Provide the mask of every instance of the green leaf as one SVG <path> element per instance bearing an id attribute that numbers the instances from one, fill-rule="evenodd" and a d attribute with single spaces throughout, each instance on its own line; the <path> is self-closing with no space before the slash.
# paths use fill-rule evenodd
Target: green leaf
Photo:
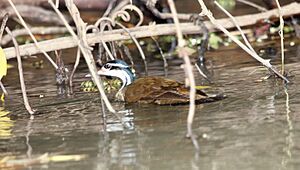
<path id="1" fill-rule="evenodd" d="M 0 46 L 0 79 L 1 81 L 2 77 L 6 75 L 7 73 L 7 62 L 5 54 L 2 48 Z"/>
<path id="2" fill-rule="evenodd" d="M 215 34 L 213 33 L 211 34 L 210 35 L 209 42 L 209 46 L 213 48 L 214 49 L 218 49 L 219 47 L 219 43 L 222 43 L 223 42 L 222 38 L 221 38 Z"/>
<path id="3" fill-rule="evenodd" d="M 235 0 L 217 0 L 217 1 L 221 6 L 227 10 L 229 10 L 229 11 L 234 9 L 236 5 L 236 4 Z"/>

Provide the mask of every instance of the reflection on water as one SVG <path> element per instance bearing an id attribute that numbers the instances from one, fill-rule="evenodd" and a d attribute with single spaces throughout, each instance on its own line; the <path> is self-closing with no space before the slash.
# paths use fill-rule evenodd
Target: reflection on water
<path id="1" fill-rule="evenodd" d="M 26 128 L 26 136 L 25 134 L 26 142 L 27 150 L 26 154 L 29 159 L 33 158 L 32 157 L 32 148 L 30 144 L 30 135 L 32 132 L 32 128 L 31 128 L 34 118 L 34 117 L 35 116 L 31 115 L 28 121 Z"/>
<path id="2" fill-rule="evenodd" d="M 286 95 L 286 119 L 287 125 L 286 134 L 286 145 L 283 150 L 286 154 L 282 159 L 282 169 L 288 169 L 288 164 L 292 159 L 292 148 L 294 147 L 293 134 L 293 124 L 292 120 L 290 116 L 291 111 L 290 109 L 290 105 L 288 89 L 286 87 L 284 91 Z"/>
<path id="3" fill-rule="evenodd" d="M 27 113 L 21 101 L 21 94 L 16 81 L 18 76 L 11 73 L 6 79 L 6 86 L 11 95 L 7 100 L 4 108 L 0 107 L 0 160 L 5 156 L 12 155 L 18 158 L 34 159 L 46 153 L 50 155 L 88 155 L 82 159 L 75 161 L 57 162 L 41 164 L 37 163 L 30 165 L 27 169 L 70 169 L 74 170 L 89 169 L 195 169 L 230 170 L 300 169 L 300 149 L 297 144 L 300 139 L 300 126 L 299 122 L 300 96 L 299 87 L 300 64 L 299 55 L 296 48 L 287 52 L 286 58 L 288 59 L 286 67 L 295 76 L 290 78 L 293 83 L 286 86 L 280 81 L 272 79 L 264 81 L 257 81 L 266 76 L 267 71 L 239 50 L 210 52 L 210 58 L 216 66 L 214 72 L 214 86 L 220 91 L 225 93 L 229 98 L 217 102 L 197 105 L 193 131 L 199 136 L 200 154 L 195 154 L 191 141 L 185 138 L 186 132 L 186 121 L 188 106 L 162 106 L 114 103 L 115 110 L 132 110 L 132 112 L 113 114 L 107 113 L 105 123 L 103 120 L 101 104 L 98 93 L 86 94 L 75 88 L 74 96 L 57 96 L 54 80 L 54 73 L 46 68 L 39 71 L 25 68 L 25 77 L 28 88 L 29 99 L 33 108 L 38 110 L 39 114 L 35 115 L 33 120 Z M 168 78 L 184 81 L 184 74 L 178 63 L 182 63 L 181 59 L 174 59 L 169 62 Z M 149 74 L 165 75 L 161 60 L 149 61 Z M 87 70 L 83 64 L 75 78 L 76 88 L 84 79 L 84 75 Z M 201 78 L 197 76 L 197 83 L 201 84 Z"/>
<path id="4" fill-rule="evenodd" d="M 40 114 L 31 119 L 27 116 L 23 105 L 18 100 L 20 94 L 17 90 L 6 103 L 5 109 L 10 111 L 12 116 L 7 117 L 8 112 L 1 108 L 0 125 L 0 156 L 14 155 L 18 158 L 28 158 L 34 159 L 46 153 L 53 155 L 89 155 L 82 160 L 47 164 L 47 166 L 36 164 L 31 165 L 30 169 L 116 169 L 205 169 L 224 170 L 253 169 L 257 170 L 272 169 L 299 169 L 299 148 L 296 143 L 300 138 L 299 131 L 300 131 L 298 111 L 300 107 L 298 86 L 299 62 L 293 58 L 292 63 L 285 65 L 296 76 L 291 79 L 294 83 L 285 87 L 281 81 L 269 80 L 262 82 L 256 81 L 266 75 L 266 70 L 256 66 L 254 62 L 231 68 L 219 68 L 215 70 L 215 86 L 228 95 L 227 99 L 221 101 L 197 106 L 194 127 L 195 133 L 199 135 L 198 139 L 201 151 L 199 155 L 195 155 L 194 149 L 190 141 L 185 138 L 186 132 L 186 118 L 189 106 L 161 106 L 113 103 L 114 107 L 118 110 L 130 109 L 132 112 L 118 114 L 118 116 L 107 113 L 107 121 L 104 125 L 101 114 L 101 104 L 97 94 L 87 94 L 76 91 L 75 96 L 63 97 L 55 95 L 56 85 L 47 85 L 47 94 L 38 84 L 44 84 L 43 80 L 35 84 L 29 81 L 31 94 L 30 101 L 35 109 L 39 110 Z M 183 71 L 179 68 L 170 66 L 169 78 L 182 80 Z M 55 74 L 50 72 L 43 75 L 47 81 Z M 41 93 L 46 94 L 44 98 L 35 97 Z M 79 85 L 84 73 L 75 83 Z M 158 67 L 150 67 L 149 72 L 153 69 L 158 70 Z M 15 87 L 7 86 L 10 90 Z M 39 86 L 35 92 L 35 86 Z M 120 121 L 117 117 L 121 117 Z"/>
<path id="5" fill-rule="evenodd" d="M 12 136 L 12 128 L 14 123 L 15 122 L 11 120 L 8 116 L 9 112 L 3 109 L 5 108 L 1 107 L 0 108 L 0 139 L 3 139 L 8 138 Z"/>
<path id="6" fill-rule="evenodd" d="M 295 77 L 291 78 L 293 83 L 285 87 L 280 81 L 270 80 L 262 82 L 256 81 L 267 75 L 267 71 L 261 67 L 248 56 L 239 50 L 220 50 L 209 52 L 208 58 L 214 65 L 214 85 L 220 91 L 224 92 L 229 98 L 221 101 L 197 106 L 194 124 L 194 132 L 199 136 L 200 154 L 195 154 L 191 141 L 185 138 L 186 132 L 186 121 L 188 106 L 125 105 L 117 102 L 113 103 L 116 110 L 133 110 L 131 112 L 115 115 L 107 113 L 106 121 L 103 122 L 101 103 L 98 94 L 86 94 L 75 88 L 75 96 L 57 96 L 54 80 L 54 73 L 46 63 L 44 69 L 36 70 L 28 66 L 30 61 L 24 59 L 24 71 L 29 98 L 33 108 L 38 110 L 39 114 L 32 119 L 27 114 L 22 103 L 16 68 L 12 69 L 5 78 L 4 82 L 11 95 L 6 101 L 6 105 L 0 108 L 0 170 L 2 166 L 1 161 L 5 156 L 16 156 L 16 160 L 23 159 L 35 159 L 46 153 L 50 155 L 88 155 L 82 159 L 75 161 L 55 162 L 42 164 L 38 163 L 28 165 L 25 169 L 37 170 L 44 169 L 69 169 L 76 170 L 89 169 L 93 170 L 114 169 L 175 169 L 234 170 L 300 169 L 300 149 L 298 145 L 300 138 L 299 112 L 300 108 L 299 76 L 300 72 L 300 45 L 287 52 L 286 57 L 288 61 L 286 67 Z M 183 60 L 175 58 L 169 61 L 168 78 L 184 81 L 184 75 L 179 65 Z M 164 75 L 163 61 L 150 58 L 149 75 Z M 185 1 L 177 1 L 178 9 L 185 12 L 199 11 L 199 5 L 194 5 Z M 75 84 L 77 88 L 87 71 L 85 64 L 81 64 L 75 78 Z M 254 11 L 250 8 L 239 8 L 235 14 L 245 13 L 245 11 Z M 197 83 L 201 84 L 201 79 L 198 75 Z"/>

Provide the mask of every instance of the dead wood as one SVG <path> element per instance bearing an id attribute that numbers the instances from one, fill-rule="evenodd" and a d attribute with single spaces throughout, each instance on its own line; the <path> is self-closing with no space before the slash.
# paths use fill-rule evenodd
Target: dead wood
<path id="1" fill-rule="evenodd" d="M 11 0 L 8 0 L 8 1 L 10 4 L 12 8 L 17 16 L 19 20 L 21 25 L 25 28 L 33 41 L 37 49 L 40 49 L 38 50 L 42 52 L 40 53 L 43 53 L 47 60 L 53 65 L 55 69 L 57 69 L 57 65 L 56 64 L 46 52 L 41 48 L 40 48 L 38 43 L 35 37 L 32 33 L 28 26 L 21 15 L 20 14 L 16 7 Z"/>
<path id="2" fill-rule="evenodd" d="M 8 34 L 12 36 L 13 44 L 14 42 L 15 48 L 14 46 L 17 56 L 18 68 L 19 72 L 19 76 L 21 88 L 24 104 L 24 105 L 26 109 L 30 115 L 34 114 L 35 111 L 31 108 L 27 95 L 26 87 L 24 77 L 22 65 L 21 55 L 20 57 L 19 52 L 19 46 L 14 36 L 11 32 L 9 28 L 7 26 L 5 30 L 6 30 Z"/>
<path id="3" fill-rule="evenodd" d="M 58 34 L 63 34 L 68 33 L 68 30 L 64 27 L 58 27 L 53 26 L 55 27 L 31 27 L 30 29 L 33 34 L 37 35 L 41 35 Z M 17 29 L 13 31 L 12 30 L 13 35 L 17 37 L 19 36 L 28 35 L 28 33 L 26 29 Z M 10 38 L 12 37 L 7 34 L 1 39 L 1 45 L 3 46 L 8 44 L 12 39 Z"/>
<path id="4" fill-rule="evenodd" d="M 43 8 L 38 6 L 24 5 L 16 5 L 17 10 L 18 10 L 22 17 L 27 19 L 31 21 L 43 23 L 49 23 L 57 25 L 63 25 L 63 23 L 61 21 L 53 11 L 47 10 Z M 1 13 L 8 13 L 9 15 L 9 17 L 16 17 L 16 15 L 12 7 L 10 6 L 1 10 Z"/>
<path id="5" fill-rule="evenodd" d="M 130 28 L 129 31 L 137 38 L 166 35 L 172 35 L 176 34 L 176 30 L 174 24 L 162 24 L 158 25 L 141 26 L 134 28 Z M 107 31 L 100 33 L 93 33 L 87 34 L 87 41 L 90 46 L 96 43 L 100 43 L 102 41 L 108 42 L 109 41 L 113 41 L 130 39 L 130 36 L 121 29 L 117 29 L 119 30 Z M 72 37 L 63 37 L 50 40 L 43 41 L 39 43 L 40 48 L 47 52 L 52 51 L 70 48 L 76 47 L 78 45 Z M 260 20 L 272 17 L 279 17 L 277 9 L 274 9 L 266 12 L 235 17 L 237 23 L 242 27 L 256 24 Z M 300 3 L 295 2 L 288 5 L 282 7 L 282 13 L 284 17 L 294 15 L 300 13 Z M 181 23 L 180 26 L 183 34 L 201 34 L 202 30 L 197 26 L 192 23 Z M 20 56 L 29 55 L 34 55 L 42 52 L 33 44 L 26 44 L 20 46 Z M 234 28 L 235 26 L 229 18 L 226 18 L 217 20 L 223 27 L 227 29 Z M 14 58 L 16 55 L 14 48 L 12 47 L 4 49 L 7 59 Z M 211 32 L 216 31 L 215 26 L 210 22 L 206 20 L 205 24 L 210 31 Z"/>
<path id="6" fill-rule="evenodd" d="M 32 5 L 36 6 L 47 3 L 47 0 L 14 0 L 14 3 L 17 5 L 21 4 L 24 5 Z M 7 0 L 0 0 L 0 8 L 4 8 L 8 6 L 10 6 Z"/>
<path id="7" fill-rule="evenodd" d="M 105 9 L 107 6 L 110 0 L 76 0 L 75 5 L 80 9 Z M 14 0 L 14 4 L 17 5 L 21 5 L 36 6 L 49 7 L 48 0 Z M 6 1 L 8 0 L 0 0 L 0 8 L 4 8 L 9 6 L 9 3 Z M 60 0 L 60 5 L 64 5 L 65 0 Z"/>

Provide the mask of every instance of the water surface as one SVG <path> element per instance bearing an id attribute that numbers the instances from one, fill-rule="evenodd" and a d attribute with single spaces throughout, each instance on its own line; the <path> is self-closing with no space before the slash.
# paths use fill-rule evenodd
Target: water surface
<path id="1" fill-rule="evenodd" d="M 264 81 L 259 80 L 268 75 L 268 71 L 239 49 L 230 49 L 224 48 L 219 51 L 212 51 L 208 53 L 208 60 L 214 64 L 213 90 L 226 94 L 228 98 L 217 102 L 197 105 L 194 123 L 194 131 L 198 138 L 201 152 L 197 155 L 190 140 L 186 139 L 186 121 L 188 106 L 162 106 L 133 104 L 129 105 L 113 101 L 113 106 L 118 110 L 132 110 L 132 112 L 118 114 L 121 120 L 114 115 L 107 112 L 106 125 L 102 118 L 101 105 L 98 93 L 85 93 L 80 90 L 79 85 L 85 79 L 84 75 L 88 72 L 83 60 L 75 77 L 75 94 L 70 96 L 58 96 L 54 79 L 55 73 L 48 63 L 44 63 L 45 68 L 38 70 L 31 65 L 32 61 L 41 59 L 24 59 L 25 78 L 30 102 L 33 108 L 38 110 L 39 114 L 31 120 L 23 106 L 16 68 L 10 69 L 9 73 L 4 82 L 10 94 L 6 101 L 0 108 L 0 159 L 9 156 L 16 156 L 16 159 L 34 159 L 46 153 L 50 155 L 86 155 L 84 159 L 77 161 L 54 162 L 29 165 L 22 169 L 98 169 L 196 169 L 231 170 L 300 169 L 299 142 L 300 138 L 299 111 L 300 107 L 299 78 L 300 71 L 299 46 L 288 47 L 286 68 L 290 73 L 292 83 L 286 86 L 279 80 L 271 79 Z M 184 71 L 178 66 L 182 63 L 182 59 L 174 58 L 169 63 L 168 78 L 184 81 Z M 149 58 L 149 75 L 164 76 L 162 60 Z M 64 51 L 67 67 L 73 66 L 75 50 Z M 197 84 L 207 84 L 196 71 Z M 278 67 L 279 59 L 272 62 Z M 142 71 L 143 65 L 138 64 L 137 67 Z M 10 61 L 12 65 L 16 65 L 15 61 Z"/>

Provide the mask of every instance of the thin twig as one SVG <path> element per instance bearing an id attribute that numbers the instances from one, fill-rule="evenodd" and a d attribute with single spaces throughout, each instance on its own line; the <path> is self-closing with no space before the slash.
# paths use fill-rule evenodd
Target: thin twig
<path id="1" fill-rule="evenodd" d="M 128 47 L 122 43 L 121 42 L 119 46 L 120 46 L 121 49 L 122 47 L 121 54 L 124 52 L 126 56 L 130 61 L 132 69 L 133 67 L 134 69 L 134 64 L 135 66 L 133 59 L 133 58 Z"/>
<path id="2" fill-rule="evenodd" d="M 267 10 L 267 9 L 252 2 L 250 2 L 246 0 L 237 0 L 237 1 L 245 4 L 255 8 L 262 12 L 266 12 Z"/>
<path id="3" fill-rule="evenodd" d="M 5 28 L 6 32 L 12 36 L 13 43 L 14 43 L 17 56 L 18 66 L 20 82 L 23 98 L 24 103 L 25 107 L 29 113 L 30 115 L 34 114 L 34 112 L 31 107 L 29 103 L 27 95 L 26 88 L 24 80 L 23 72 L 22 63 L 21 57 L 19 53 L 19 46 L 16 40 L 8 27 Z"/>
<path id="4" fill-rule="evenodd" d="M 183 58 L 185 65 L 184 66 L 185 73 L 188 79 L 190 88 L 190 99 L 189 112 L 187 118 L 187 136 L 190 137 L 193 143 L 196 150 L 199 151 L 199 145 L 197 141 L 196 137 L 193 133 L 192 127 L 195 111 L 195 96 L 196 92 L 195 85 L 195 81 L 194 77 L 191 62 L 190 64 L 190 59 L 186 50 L 185 47 L 186 44 L 184 38 L 183 40 L 183 35 L 180 28 L 179 24 L 179 20 L 177 16 L 177 12 L 173 0 L 168 0 L 168 1 L 175 25 L 176 26 L 178 42 L 178 52 L 179 56 Z"/>
<path id="5" fill-rule="evenodd" d="M 244 41 L 248 48 L 254 52 L 255 52 L 255 51 L 249 42 L 247 38 L 241 28 L 238 24 L 235 18 L 225 9 L 216 1 L 213 2 L 229 17 L 229 19 L 230 17 L 232 21 L 235 25 L 239 31 Z"/>
<path id="6" fill-rule="evenodd" d="M 116 112 L 109 101 L 102 86 L 101 78 L 97 75 L 97 71 L 96 66 L 91 53 L 90 48 L 87 43 L 85 39 L 84 40 L 85 37 L 81 37 L 80 41 L 77 36 L 70 26 L 61 12 L 57 9 L 52 1 L 53 0 L 48 0 L 48 2 L 61 19 L 72 36 L 75 42 L 77 42 L 80 49 L 85 59 L 91 74 L 91 75 L 99 90 L 100 94 L 104 101 L 109 111 L 113 113 L 117 113 Z M 82 20 L 77 18 L 77 17 L 81 18 L 80 17 L 75 15 L 79 15 L 79 11 L 75 9 L 70 9 L 70 11 L 69 11 L 73 18 L 75 23 L 79 20 L 79 21 L 83 23 L 83 21 Z M 85 27 L 84 30 L 79 30 L 81 29 L 77 30 L 82 32 L 81 33 L 85 36 Z M 74 4 L 71 2 L 66 0 L 66 4 Z M 77 6 L 72 6 L 68 8 L 74 8 Z M 73 14 L 72 10 L 76 10 L 75 14 L 74 12 Z M 82 26 L 86 24 L 81 25 Z"/>
<path id="7" fill-rule="evenodd" d="M 102 45 L 110 58 L 110 60 L 114 60 L 115 57 L 114 57 L 108 47 L 104 41 L 100 41 L 102 42 Z"/>
<path id="8" fill-rule="evenodd" d="M 262 63 L 262 65 L 266 67 L 271 71 L 277 76 L 284 80 L 285 82 L 289 83 L 289 80 L 277 71 L 271 64 L 269 60 L 266 60 L 262 58 L 255 52 L 250 49 L 244 44 L 234 36 L 230 34 L 230 32 L 224 28 L 221 24 L 216 21 L 212 14 L 207 8 L 203 1 L 204 0 L 198 0 L 199 3 L 202 9 L 202 11 L 200 15 L 206 15 L 214 25 L 224 33 L 237 44 L 245 51 L 249 54 L 255 59 L 261 63 Z"/>
<path id="9" fill-rule="evenodd" d="M 55 5 L 55 6 L 58 10 L 59 6 L 59 1 L 61 0 L 56 0 Z"/>
<path id="10" fill-rule="evenodd" d="M 197 63 L 194 64 L 200 75 L 206 80 L 210 83 L 211 81 L 209 77 L 202 71 Z"/>
<path id="11" fill-rule="evenodd" d="M 276 3 L 278 7 L 278 11 L 280 20 L 280 29 L 279 33 L 281 41 L 281 57 L 282 61 L 281 66 L 281 73 L 284 74 L 285 70 L 285 65 L 284 61 L 285 63 L 284 47 L 284 34 L 283 30 L 284 26 L 284 22 L 282 12 L 282 10 L 278 0 L 276 0 Z"/>
<path id="12" fill-rule="evenodd" d="M 149 10 L 151 11 L 153 15 L 161 19 L 172 19 L 173 17 L 172 13 L 163 12 L 159 11 L 156 7 L 157 0 L 140 0 L 141 2 L 145 4 L 148 9 Z M 177 18 L 181 20 L 190 20 L 191 18 L 194 14 L 177 13 Z"/>
<path id="13" fill-rule="evenodd" d="M 131 38 L 135 44 L 139 52 L 144 63 L 145 69 L 145 74 L 147 77 L 148 73 L 148 66 L 145 55 L 139 43 L 135 37 L 136 36 L 133 36 L 131 32 L 124 26 L 121 23 L 117 22 L 115 23 L 128 33 Z"/>
<path id="14" fill-rule="evenodd" d="M 156 46 L 158 49 L 160 53 L 164 63 L 164 69 L 165 77 L 167 77 L 168 73 L 168 63 L 166 58 L 162 50 L 162 49 L 159 44 L 157 40 L 153 37 L 150 38 L 155 42 Z"/>
<path id="15" fill-rule="evenodd" d="M 110 0 L 109 5 L 108 4 L 107 8 L 102 17 L 108 17 L 111 12 L 117 1 L 118 0 Z"/>
<path id="16" fill-rule="evenodd" d="M 8 18 L 9 15 L 6 13 L 3 18 L 0 30 L 0 41 L 2 38 L 2 36 L 7 22 Z M 0 87 L 5 95 L 6 95 L 7 97 L 8 93 L 1 81 L 2 76 L 1 78 L 0 76 Z"/>
<path id="17" fill-rule="evenodd" d="M 0 87 L 2 90 L 5 96 L 6 95 L 7 97 L 8 93 L 3 84 L 0 79 Z"/>
<path id="18" fill-rule="evenodd" d="M 69 84 L 71 88 L 72 90 L 73 87 L 73 78 L 76 70 L 79 64 L 80 60 L 81 52 L 79 48 L 77 48 L 77 52 L 76 59 L 73 69 L 70 75 Z M 73 89 L 72 91 L 71 89 L 71 93 L 73 93 Z"/>
<path id="19" fill-rule="evenodd" d="M 129 12 L 125 11 L 128 10 L 133 11 L 137 13 L 139 20 L 139 21 L 136 25 L 135 23 L 135 27 L 137 27 L 141 25 L 142 25 L 144 18 L 143 12 L 137 7 L 133 5 L 127 5 L 123 7 L 122 8 L 122 9 L 112 14 L 110 18 L 114 21 L 115 21 L 120 17 L 123 21 L 128 22 L 129 22 L 131 18 Z"/>
<path id="20" fill-rule="evenodd" d="M 110 13 L 110 15 L 114 14 L 116 11 L 120 11 L 121 9 L 122 8 L 130 3 L 130 0 L 123 0 L 118 3 L 117 4 L 115 7 L 115 8 L 112 9 Z"/>
<path id="21" fill-rule="evenodd" d="M 93 29 L 97 30 L 99 25 L 100 26 L 104 24 L 101 23 L 105 23 L 110 24 L 113 26 L 117 25 L 118 26 L 122 28 L 128 34 L 135 44 L 143 60 L 145 68 L 145 75 L 148 75 L 148 66 L 145 55 L 139 43 L 136 38 L 136 37 L 129 31 L 130 30 L 120 23 L 112 19 L 116 19 L 116 16 L 113 16 L 111 20 L 111 18 L 103 17 L 98 20 L 93 26 L 89 27 L 86 28 L 91 29 Z M 140 22 L 136 25 L 138 25 L 143 22 L 143 17 L 141 11 L 134 6 L 133 8 L 137 13 L 141 13 L 139 14 L 140 18 Z M 128 21 L 130 20 L 130 15 L 125 11 L 123 11 L 122 16 L 121 14 L 123 20 Z M 131 6 L 127 5 L 126 6 L 121 9 L 124 10 L 125 10 Z M 105 48 L 110 57 L 111 58 L 113 58 L 109 55 L 111 54 L 110 51 Z M 103 44 L 104 42 L 102 41 L 103 46 L 105 47 L 105 44 Z M 101 32 L 104 28 L 102 26 Z M 118 13 L 117 11 L 116 13 Z M 95 28 L 96 26 L 96 29 Z"/>
<path id="22" fill-rule="evenodd" d="M 31 32 L 29 28 L 23 19 L 20 14 L 17 10 L 15 6 L 11 0 L 8 0 L 10 4 L 14 10 L 19 19 L 24 27 L 28 32 L 28 33 L 34 42 L 36 46 L 45 56 L 48 60 L 53 66 L 56 70 L 58 67 L 56 64 L 46 52 L 39 46 L 37 41 L 33 34 Z"/>
<path id="23" fill-rule="evenodd" d="M 7 22 L 9 15 L 10 14 L 6 13 L 3 18 L 0 30 L 0 42 L 2 40 L 2 36 Z"/>
<path id="24" fill-rule="evenodd" d="M 68 33 L 68 30 L 64 27 L 56 27 L 58 26 L 51 27 L 47 27 L 41 26 L 43 27 L 31 27 L 30 29 L 33 34 L 45 35 L 52 34 L 63 34 Z M 12 30 L 12 32 L 14 35 L 16 37 L 24 35 L 28 35 L 28 31 L 25 29 L 14 29 L 16 30 Z M 2 39 L 0 39 L 1 41 L 1 45 L 5 45 L 9 43 L 11 41 L 11 37 L 8 35 L 4 35 Z"/>
<path id="25" fill-rule="evenodd" d="M 129 28 L 127 29 L 137 38 L 141 38 L 155 36 L 168 35 L 172 35 L 176 33 L 176 28 L 175 30 L 174 24 L 159 24 L 157 25 L 151 25 Z M 127 40 L 132 38 L 128 34 L 124 34 L 124 30 L 119 28 L 118 30 L 108 31 L 97 33 L 91 33 L 87 34 L 87 40 L 89 45 L 93 45 L 102 41 L 100 40 L 107 42 L 112 41 Z M 78 43 L 74 40 L 72 36 L 67 37 L 62 37 L 50 40 L 47 40 L 39 42 L 39 46 L 46 52 L 64 49 L 76 47 Z M 278 16 L 278 10 L 274 9 L 263 13 L 251 14 L 240 16 L 235 17 L 238 24 L 242 27 L 251 25 L 255 24 L 259 20 L 267 18 L 274 16 Z M 25 44 L 20 46 L 20 55 L 23 56 L 34 55 L 42 52 L 36 46 L 32 42 L 31 44 Z M 183 34 L 199 34 L 203 33 L 203 30 L 193 23 L 181 23 L 180 26 Z M 300 3 L 295 2 L 282 7 L 282 9 L 284 16 L 289 16 L 294 15 L 300 12 Z M 221 19 L 218 19 L 217 22 L 227 29 L 235 27 L 230 18 L 225 18 Z M 4 50 L 7 59 L 13 58 L 16 56 L 14 48 L 10 47 L 11 48 L 5 48 Z M 205 21 L 204 23 L 211 32 L 217 31 L 216 26 L 209 21 Z"/>

